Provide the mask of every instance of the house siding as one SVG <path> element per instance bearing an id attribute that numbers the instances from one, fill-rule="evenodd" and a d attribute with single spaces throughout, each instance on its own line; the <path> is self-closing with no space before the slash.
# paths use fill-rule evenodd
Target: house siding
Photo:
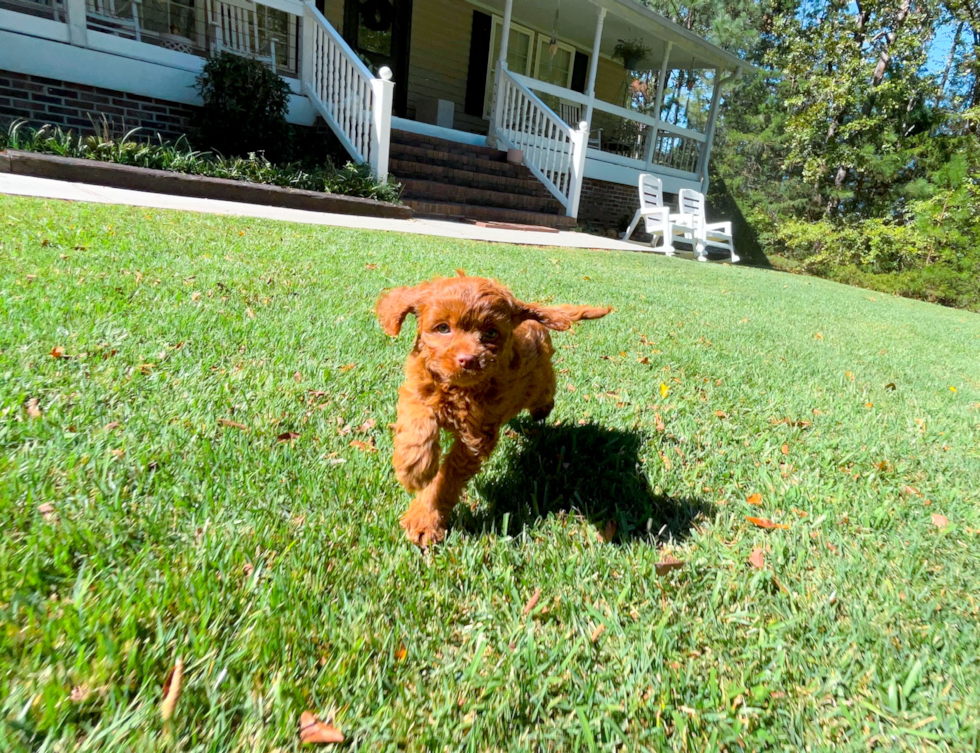
<path id="1" fill-rule="evenodd" d="M 466 114 L 464 110 L 469 69 L 469 54 L 474 6 L 460 0 L 416 0 L 413 11 L 408 88 L 408 116 L 415 118 L 419 100 L 425 98 L 449 100 L 454 103 L 454 128 L 476 133 L 487 133 L 487 122 L 479 117 Z M 483 75 L 482 71 L 475 75 Z"/>

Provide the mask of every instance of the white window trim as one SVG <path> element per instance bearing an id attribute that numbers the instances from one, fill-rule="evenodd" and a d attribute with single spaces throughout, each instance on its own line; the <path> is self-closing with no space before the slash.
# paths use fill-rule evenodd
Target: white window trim
<path id="1" fill-rule="evenodd" d="M 549 54 L 548 49 L 550 45 L 551 37 L 539 33 L 535 50 L 534 78 L 540 80 L 539 74 L 541 62 L 545 55 Z M 557 42 L 557 48 L 570 52 L 570 63 L 566 83 L 565 81 L 564 88 L 571 89 L 571 84 L 574 74 L 576 47 L 569 43 L 563 41 L 559 38 Z"/>

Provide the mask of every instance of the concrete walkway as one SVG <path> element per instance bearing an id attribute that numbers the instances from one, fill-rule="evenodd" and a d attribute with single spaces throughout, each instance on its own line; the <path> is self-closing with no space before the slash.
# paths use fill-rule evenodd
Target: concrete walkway
<path id="1" fill-rule="evenodd" d="M 524 245 L 632 251 L 649 251 L 649 245 L 627 242 L 579 232 L 542 232 L 482 227 L 471 224 L 430 219 L 397 220 L 307 211 L 217 200 L 190 198 L 174 195 L 150 193 L 79 183 L 72 183 L 27 176 L 0 173 L 0 194 L 5 194 L 65 200 L 158 208 L 279 220 L 303 223 L 361 229 L 380 230 L 481 241 Z"/>

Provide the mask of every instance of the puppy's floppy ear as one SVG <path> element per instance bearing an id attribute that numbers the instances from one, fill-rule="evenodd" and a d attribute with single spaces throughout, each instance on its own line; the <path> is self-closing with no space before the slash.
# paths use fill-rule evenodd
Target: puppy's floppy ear
<path id="1" fill-rule="evenodd" d="M 525 303 L 518 301 L 515 314 L 515 321 L 518 323 L 529 320 L 537 321 L 552 330 L 563 331 L 570 329 L 572 320 L 567 314 L 553 307 L 547 307 L 532 303 Z"/>
<path id="2" fill-rule="evenodd" d="M 387 335 L 397 336 L 406 317 L 409 313 L 418 315 L 427 285 L 423 284 L 412 287 L 401 287 L 393 289 L 383 294 L 379 299 L 376 305 L 375 311 L 382 328 Z"/>

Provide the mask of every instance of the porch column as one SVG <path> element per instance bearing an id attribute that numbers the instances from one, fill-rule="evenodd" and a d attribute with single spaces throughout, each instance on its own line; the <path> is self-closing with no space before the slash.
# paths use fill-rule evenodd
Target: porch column
<path id="1" fill-rule="evenodd" d="M 504 14 L 502 23 L 500 53 L 495 64 L 495 73 L 493 81 L 493 91 L 491 99 L 490 117 L 486 142 L 487 146 L 494 148 L 500 148 L 495 135 L 498 118 L 502 115 L 498 111 L 499 107 L 498 96 L 500 85 L 501 71 L 507 67 L 507 58 L 512 15 L 513 0 L 505 0 Z"/>
<path id="2" fill-rule="evenodd" d="M 605 16 L 607 12 L 606 8 L 599 6 L 597 9 L 597 19 L 593 46 L 590 57 L 590 65 L 586 89 L 586 93 L 588 97 L 588 102 L 584 120 L 588 125 L 590 132 L 595 98 L 595 86 L 596 80 L 601 38 L 604 21 Z"/>
<path id="3" fill-rule="evenodd" d="M 653 117 L 660 123 L 660 119 L 670 55 L 672 50 L 673 42 L 668 41 L 666 46 L 658 79 L 657 92 L 653 113 Z M 659 127 L 654 127 L 648 135 L 645 151 L 645 155 L 646 171 L 649 172 L 652 166 L 653 158 L 659 131 Z"/>
<path id="4" fill-rule="evenodd" d="M 710 156 L 720 105 L 720 99 L 722 88 L 740 75 L 741 69 L 737 69 L 723 79 L 721 69 L 716 69 L 715 79 L 707 126 L 705 136 L 698 162 L 697 171 L 701 180 L 701 192 L 706 194 L 708 187 L 708 168 Z"/>
<path id="5" fill-rule="evenodd" d="M 65 5 L 70 44 L 81 47 L 88 47 L 87 32 L 86 4 L 85 0 L 66 0 Z M 133 7 L 135 12 L 135 4 Z"/>

